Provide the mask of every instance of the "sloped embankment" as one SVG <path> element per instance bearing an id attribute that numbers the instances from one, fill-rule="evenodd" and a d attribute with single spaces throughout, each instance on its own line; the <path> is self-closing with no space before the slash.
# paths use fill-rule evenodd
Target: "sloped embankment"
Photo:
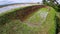
<path id="1" fill-rule="evenodd" d="M 30 7 L 20 8 L 20 9 L 10 12 L 3 15 L 2 16 L 0 16 L 0 24 L 1 26 L 0 26 L 0 34 L 55 34 L 55 22 L 54 22 L 55 12 L 54 9 L 50 8 L 50 9 L 48 9 L 49 7 L 48 6 L 43 6 L 43 5 L 28 6 Z M 40 16 L 40 14 L 44 16 L 45 13 L 47 12 L 49 14 L 46 16 L 46 20 L 44 20 L 44 18 Z M 43 18 L 41 19 L 41 18 Z M 50 11 L 49 11 L 50 10 Z M 48 18 L 49 18 L 49 19 Z M 44 22 L 43 21 L 44 21 Z M 43 22 L 43 23 L 42 22 Z M 42 24 L 41 24 L 42 23 Z"/>

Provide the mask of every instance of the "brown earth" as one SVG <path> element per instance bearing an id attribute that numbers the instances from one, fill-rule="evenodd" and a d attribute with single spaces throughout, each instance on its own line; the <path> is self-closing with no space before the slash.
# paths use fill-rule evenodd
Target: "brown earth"
<path id="1" fill-rule="evenodd" d="M 16 13 L 17 14 L 11 15 L 13 14 L 9 14 L 8 18 L 11 19 L 21 19 L 19 20 L 23 21 L 27 18 L 29 17 L 27 16 L 35 12 L 40 8 L 46 7 L 47 6 L 39 5 L 35 5 L 37 6 L 32 6 L 20 9 L 21 10 L 16 10 L 15 14 Z M 15 16 L 14 17 L 14 15 L 15 15 Z"/>

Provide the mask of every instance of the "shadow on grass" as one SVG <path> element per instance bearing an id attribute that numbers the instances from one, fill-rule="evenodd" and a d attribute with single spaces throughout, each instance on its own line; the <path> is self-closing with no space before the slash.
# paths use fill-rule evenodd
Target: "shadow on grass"
<path id="1" fill-rule="evenodd" d="M 56 26 L 57 24 L 56 29 L 56 34 L 58 34 L 60 31 L 60 25 L 59 27 L 60 23 L 59 20 L 60 20 L 56 15 Z"/>

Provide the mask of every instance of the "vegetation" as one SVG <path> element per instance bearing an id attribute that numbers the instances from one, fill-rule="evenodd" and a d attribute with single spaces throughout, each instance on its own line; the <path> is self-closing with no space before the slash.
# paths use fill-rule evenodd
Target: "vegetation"
<path id="1" fill-rule="evenodd" d="M 43 0 L 43 4 L 46 5 L 53 7 L 56 11 L 56 20 L 57 22 L 56 21 L 57 29 L 57 33 L 60 32 L 60 3 L 59 5 L 58 0 Z"/>
<path id="2" fill-rule="evenodd" d="M 46 6 L 42 5 L 34 5 L 36 6 L 31 6 L 17 9 L 16 11 L 16 9 L 11 11 L 10 13 L 10 11 L 6 13 L 1 14 L 0 17 L 0 24 L 1 22 L 0 27 L 0 34 L 55 34 L 56 30 L 55 32 L 56 28 L 55 17 L 55 13 L 56 13 L 54 9 L 51 7 Z"/>

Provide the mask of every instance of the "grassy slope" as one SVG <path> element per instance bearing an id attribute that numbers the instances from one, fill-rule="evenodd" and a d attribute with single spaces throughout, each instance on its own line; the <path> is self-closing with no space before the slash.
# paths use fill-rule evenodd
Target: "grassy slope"
<path id="1" fill-rule="evenodd" d="M 56 26 L 55 17 L 55 13 L 56 13 L 54 9 L 52 8 L 51 8 L 50 12 L 47 17 L 46 22 L 47 24 L 48 22 L 47 26 L 50 27 L 51 27 L 48 32 L 50 33 L 48 34 L 56 34 Z M 49 23 L 50 26 L 48 26 Z"/>
<path id="2" fill-rule="evenodd" d="M 51 9 L 51 11 L 49 13 L 46 19 L 46 21 L 44 21 L 44 23 L 42 25 L 39 26 L 37 25 L 38 27 L 35 27 L 32 25 L 32 27 L 27 26 L 26 23 L 22 22 L 20 20 L 13 20 L 8 23 L 6 23 L 6 24 L 2 25 L 2 27 L 0 28 L 0 34 L 45 34 L 46 33 L 46 34 L 55 34 L 55 22 L 54 21 L 55 12 L 54 9 Z M 29 19 L 26 19 L 32 23 L 33 22 L 33 25 L 36 21 L 39 21 L 39 24 L 41 20 L 39 14 L 40 14 L 40 11 L 43 11 L 44 12 L 45 10 L 47 10 L 46 8 L 39 9 L 39 11 L 35 13 L 35 12 L 33 16 L 30 17 Z M 34 15 L 36 15 L 34 16 Z M 36 17 L 34 18 L 34 17 Z M 27 23 L 29 23 L 27 22 Z M 37 32 L 39 32 L 37 33 Z M 43 10 L 44 10 L 44 11 Z M 32 17 L 32 18 L 31 17 Z M 40 21 L 39 21 L 40 20 Z M 42 20 L 43 21 L 43 20 Z M 42 32 L 43 31 L 43 32 Z"/>

